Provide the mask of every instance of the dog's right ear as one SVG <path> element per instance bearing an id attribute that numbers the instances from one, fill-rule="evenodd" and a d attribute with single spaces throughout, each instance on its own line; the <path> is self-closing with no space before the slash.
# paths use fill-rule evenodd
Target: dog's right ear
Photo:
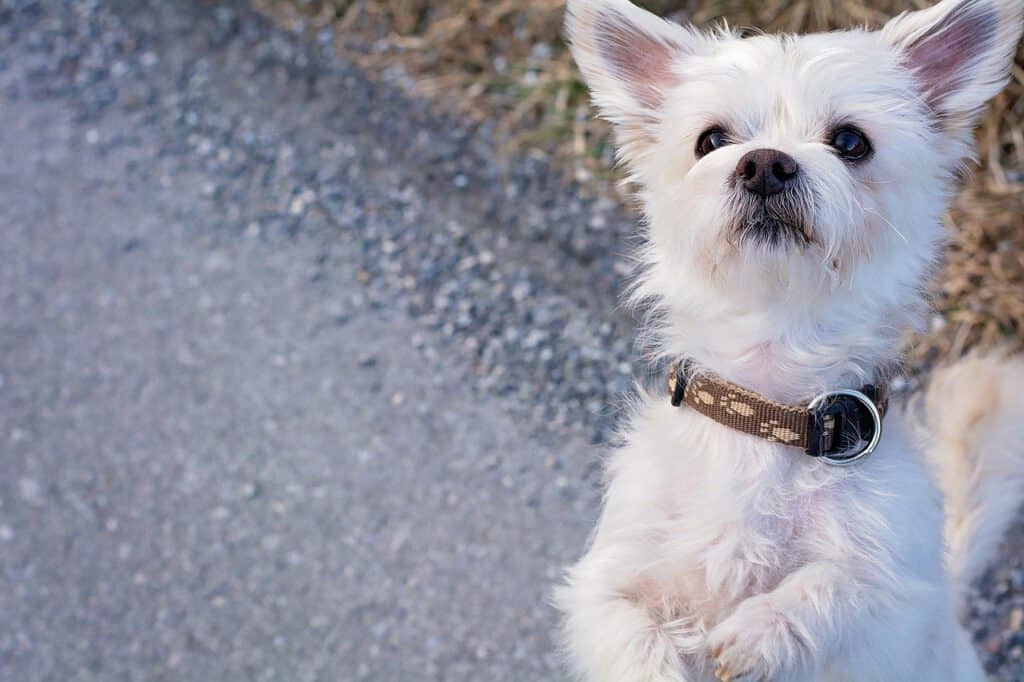
<path id="1" fill-rule="evenodd" d="M 621 155 L 632 162 L 653 139 L 653 129 L 667 92 L 680 82 L 677 67 L 682 60 L 707 48 L 708 41 L 695 30 L 663 19 L 624 0 L 568 0 L 566 28 L 572 52 L 602 116 L 615 124 Z"/>
<path id="2" fill-rule="evenodd" d="M 906 66 L 913 72 L 926 102 L 946 129 L 970 128 L 987 101 L 998 93 L 1009 80 L 1014 57 L 1021 35 L 1024 0 L 943 0 L 937 4 L 924 10 L 905 13 L 891 20 L 882 31 L 883 38 L 899 50 Z"/>

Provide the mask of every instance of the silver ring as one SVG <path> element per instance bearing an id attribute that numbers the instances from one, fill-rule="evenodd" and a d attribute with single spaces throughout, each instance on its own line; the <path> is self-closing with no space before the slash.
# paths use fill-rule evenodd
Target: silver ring
<path id="1" fill-rule="evenodd" d="M 820 459 L 833 466 L 847 466 L 863 459 L 872 453 L 879 444 L 882 433 L 882 417 L 877 407 L 869 397 L 860 391 L 849 389 L 839 389 L 821 394 L 810 403 L 809 407 L 812 411 L 831 398 L 839 396 L 845 396 L 853 398 L 859 402 L 867 409 L 874 423 L 874 431 L 871 439 L 862 450 L 846 457 L 837 457 L 833 455 L 821 454 Z"/>

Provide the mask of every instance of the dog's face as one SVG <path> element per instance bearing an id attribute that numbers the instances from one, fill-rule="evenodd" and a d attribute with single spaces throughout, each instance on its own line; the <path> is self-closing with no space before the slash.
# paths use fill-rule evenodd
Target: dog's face
<path id="1" fill-rule="evenodd" d="M 946 0 L 930 9 L 903 15 L 876 32 L 854 31 L 798 36 L 739 36 L 723 31 L 705 33 L 659 19 L 624 0 L 570 0 L 567 29 L 574 53 L 602 114 L 614 124 L 621 154 L 639 188 L 650 225 L 650 260 L 663 297 L 675 287 L 764 303 L 781 301 L 819 305 L 835 291 L 857 289 L 862 298 L 900 304 L 895 298 L 917 288 L 942 239 L 942 221 L 958 166 L 970 152 L 971 129 L 982 106 L 1006 83 L 1021 27 L 1021 0 Z"/>

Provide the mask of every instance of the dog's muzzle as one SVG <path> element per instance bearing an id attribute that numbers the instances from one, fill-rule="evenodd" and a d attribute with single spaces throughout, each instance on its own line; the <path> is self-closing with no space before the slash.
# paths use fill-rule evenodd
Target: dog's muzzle
<path id="1" fill-rule="evenodd" d="M 742 157 L 737 172 L 729 178 L 729 199 L 726 211 L 730 239 L 737 243 L 750 243 L 772 248 L 788 244 L 805 245 L 811 241 L 813 236 L 814 195 L 804 177 L 795 170 L 795 162 L 780 160 L 768 154 L 772 150 L 757 150 Z M 776 173 L 764 170 L 765 164 L 780 170 Z M 747 159 L 751 156 L 763 155 L 752 161 Z"/>

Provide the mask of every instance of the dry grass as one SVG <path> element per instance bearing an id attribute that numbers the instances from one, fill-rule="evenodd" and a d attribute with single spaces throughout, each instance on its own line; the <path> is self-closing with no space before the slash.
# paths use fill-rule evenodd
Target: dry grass
<path id="1" fill-rule="evenodd" d="M 253 0 L 255 5 L 289 23 L 300 19 L 306 27 L 332 26 L 337 30 L 341 49 L 373 71 L 399 63 L 414 77 L 420 90 L 445 104 L 453 102 L 464 114 L 495 119 L 499 141 L 514 148 L 541 151 L 570 166 L 581 180 L 609 169 L 612 157 L 607 126 L 593 119 L 581 84 L 560 38 L 563 0 Z M 1024 134 L 1020 125 L 1024 114 L 1024 54 L 1020 52 L 1010 87 L 997 99 L 985 117 L 977 138 L 980 166 L 949 216 L 956 229 L 946 268 L 935 287 L 942 320 L 914 350 L 915 358 L 932 360 L 976 346 L 1005 342 L 1024 347 Z M 754 26 L 773 31 L 808 31 L 867 24 L 876 26 L 894 13 L 929 2 L 895 2 L 891 0 L 647 0 L 639 3 L 657 12 L 701 24 L 724 19 L 734 26 Z"/>

